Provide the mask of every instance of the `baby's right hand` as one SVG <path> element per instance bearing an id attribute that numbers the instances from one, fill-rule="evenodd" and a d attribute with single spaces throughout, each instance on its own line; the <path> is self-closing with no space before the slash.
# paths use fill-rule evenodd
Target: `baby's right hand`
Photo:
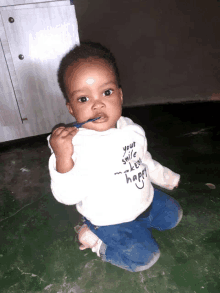
<path id="1" fill-rule="evenodd" d="M 78 129 L 75 127 L 66 127 L 62 126 L 54 130 L 50 138 L 50 144 L 53 150 L 56 157 L 57 158 L 67 158 L 72 157 L 74 150 L 73 151 L 72 139 L 77 133 L 79 129 Z"/>

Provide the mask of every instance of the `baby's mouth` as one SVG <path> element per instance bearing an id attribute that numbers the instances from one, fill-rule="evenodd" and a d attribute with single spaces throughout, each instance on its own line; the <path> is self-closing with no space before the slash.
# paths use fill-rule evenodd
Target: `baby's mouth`
<path id="1" fill-rule="evenodd" d="M 98 119 L 95 121 L 93 122 L 96 123 L 97 123 L 105 121 L 107 119 L 107 115 L 103 113 L 101 113 L 97 115 L 96 115 L 95 119 L 96 118 L 100 117 L 100 119 Z"/>

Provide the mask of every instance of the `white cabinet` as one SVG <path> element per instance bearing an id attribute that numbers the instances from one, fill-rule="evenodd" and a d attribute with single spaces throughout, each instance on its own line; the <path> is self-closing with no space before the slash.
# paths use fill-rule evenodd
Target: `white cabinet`
<path id="1" fill-rule="evenodd" d="M 5 57 L 3 50 L 3 44 L 1 38 L 0 40 L 1 44 L 0 49 L 0 126 L 2 127 L 22 124 L 22 122 L 18 105 L 15 96 L 13 89 L 9 72 Z"/>
<path id="2" fill-rule="evenodd" d="M 60 61 L 65 54 L 79 42 L 78 27 L 76 18 L 74 5 L 70 5 L 70 0 L 62 1 L 12 6 L 0 7 L 0 86 L 0 142 L 31 136 L 37 135 L 50 132 L 53 126 L 59 123 L 69 123 L 75 120 L 70 115 L 67 110 L 64 99 L 58 85 L 57 78 L 57 72 Z"/>

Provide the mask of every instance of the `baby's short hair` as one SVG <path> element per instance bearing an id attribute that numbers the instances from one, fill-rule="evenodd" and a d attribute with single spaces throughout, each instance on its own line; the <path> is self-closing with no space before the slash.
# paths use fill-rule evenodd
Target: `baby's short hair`
<path id="1" fill-rule="evenodd" d="M 99 43 L 91 42 L 92 41 L 89 41 L 85 42 L 81 42 L 80 45 L 77 45 L 66 54 L 62 59 L 59 66 L 57 73 L 59 86 L 63 94 L 66 101 L 66 102 L 70 102 L 67 94 L 65 82 L 64 80 L 65 74 L 68 68 L 69 67 L 75 63 L 77 63 L 80 59 L 84 59 L 85 60 L 91 58 L 103 59 L 104 60 L 112 67 L 115 73 L 117 84 L 118 82 L 118 87 L 121 88 L 121 84 L 120 80 L 119 71 L 116 62 L 115 58 L 109 49 L 108 49 Z"/>

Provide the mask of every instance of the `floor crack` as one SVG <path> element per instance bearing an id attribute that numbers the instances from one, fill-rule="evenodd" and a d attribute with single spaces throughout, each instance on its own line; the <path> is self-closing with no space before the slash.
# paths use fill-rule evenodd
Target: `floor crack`
<path id="1" fill-rule="evenodd" d="M 45 282 L 47 282 L 43 280 L 43 279 L 36 275 L 32 273 L 26 273 L 22 271 L 19 267 L 17 267 L 19 271 L 23 274 L 27 275 L 31 275 L 31 277 L 38 277 L 41 281 Z"/>

